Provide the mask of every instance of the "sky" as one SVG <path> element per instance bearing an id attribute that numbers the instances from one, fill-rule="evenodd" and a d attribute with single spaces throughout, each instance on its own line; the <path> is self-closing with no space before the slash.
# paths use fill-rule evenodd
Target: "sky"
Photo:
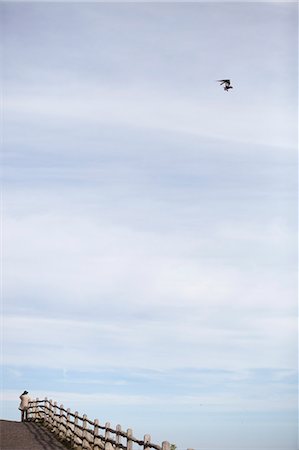
<path id="1" fill-rule="evenodd" d="M 296 3 L 260 2 L 158 3 L 2 2 L 2 98 L 3 102 L 2 203 L 2 419 L 19 420 L 18 397 L 26 388 L 32 397 L 48 397 L 91 418 L 132 429 L 138 439 L 148 432 L 157 445 L 166 439 L 180 449 L 217 450 L 297 450 L 297 7 Z M 230 78 L 234 88 L 226 93 L 216 80 Z"/>

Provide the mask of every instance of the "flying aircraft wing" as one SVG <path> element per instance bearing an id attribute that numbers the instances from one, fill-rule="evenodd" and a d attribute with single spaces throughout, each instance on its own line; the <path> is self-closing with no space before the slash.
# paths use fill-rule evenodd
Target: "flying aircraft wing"
<path id="1" fill-rule="evenodd" d="M 230 80 L 229 79 L 225 79 L 223 80 L 218 80 L 216 81 L 220 82 L 221 85 L 224 84 L 224 83 L 229 85 L 230 84 Z"/>

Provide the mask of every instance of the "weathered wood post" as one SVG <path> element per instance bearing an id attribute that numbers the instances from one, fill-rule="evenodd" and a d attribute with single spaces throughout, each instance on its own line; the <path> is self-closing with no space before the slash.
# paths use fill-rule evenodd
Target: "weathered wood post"
<path id="1" fill-rule="evenodd" d="M 31 420 L 34 420 L 35 416 L 35 403 L 36 403 L 35 399 L 33 400 L 32 401 L 32 406 L 31 411 L 32 415 Z"/>
<path id="2" fill-rule="evenodd" d="M 87 426 L 87 416 L 85 413 L 83 416 L 83 428 L 82 441 L 82 445 L 83 449 L 87 449 L 90 448 L 87 433 L 88 435 Z"/>
<path id="3" fill-rule="evenodd" d="M 106 422 L 105 425 L 105 450 L 111 450 L 113 448 L 111 443 L 109 442 L 110 438 L 110 422 Z"/>
<path id="4" fill-rule="evenodd" d="M 32 409 L 33 403 L 31 400 L 29 403 L 29 407 L 27 411 L 28 420 L 31 420 L 32 416 Z"/>
<path id="5" fill-rule="evenodd" d="M 35 405 L 35 419 L 36 421 L 39 417 L 39 411 L 38 406 L 39 398 L 36 398 Z"/>
<path id="6" fill-rule="evenodd" d="M 127 429 L 127 450 L 133 450 L 133 440 L 132 442 L 133 433 L 132 429 Z"/>
<path id="7" fill-rule="evenodd" d="M 71 434 L 71 417 L 70 415 L 71 411 L 69 407 L 67 410 L 66 422 L 66 426 L 65 435 L 68 440 L 69 440 L 69 438 Z"/>
<path id="8" fill-rule="evenodd" d="M 57 403 L 55 400 L 53 410 L 53 426 L 54 432 L 57 432 L 57 422 L 58 424 L 57 417 Z"/>
<path id="9" fill-rule="evenodd" d="M 64 406 L 65 405 L 61 404 L 59 410 L 59 419 L 58 430 L 58 434 L 59 438 L 63 438 L 64 434 L 64 416 L 63 412 Z"/>
<path id="10" fill-rule="evenodd" d="M 121 436 L 120 434 L 121 430 L 121 426 L 119 423 L 116 427 L 116 439 L 115 437 L 116 443 L 116 449 L 117 449 L 121 446 L 118 444 L 121 444 Z"/>
<path id="11" fill-rule="evenodd" d="M 144 450 L 150 450 L 150 447 L 148 445 L 151 441 L 151 436 L 148 434 L 147 433 L 144 437 Z"/>
<path id="12" fill-rule="evenodd" d="M 94 431 L 93 446 L 93 450 L 98 450 L 100 449 L 99 442 L 99 421 L 100 420 L 96 419 L 94 421 Z"/>
<path id="13" fill-rule="evenodd" d="M 53 401 L 51 398 L 49 401 L 49 424 L 52 429 L 53 426 Z"/>
<path id="14" fill-rule="evenodd" d="M 44 423 L 46 426 L 48 414 L 48 399 L 46 396 L 44 400 L 43 416 Z"/>
<path id="15" fill-rule="evenodd" d="M 32 412 L 33 402 L 32 399 L 29 403 L 29 407 L 27 412 L 28 416 L 28 420 L 32 420 Z"/>
<path id="16" fill-rule="evenodd" d="M 80 443 L 81 445 L 81 441 L 79 437 L 77 436 L 79 429 L 78 427 L 79 415 L 78 411 L 75 411 L 74 416 L 75 414 L 74 421 L 74 433 L 72 443 L 75 445 Z"/>
<path id="17" fill-rule="evenodd" d="M 106 422 L 105 425 L 105 440 L 106 440 L 110 438 L 110 433 L 109 428 L 110 430 L 110 422 Z"/>

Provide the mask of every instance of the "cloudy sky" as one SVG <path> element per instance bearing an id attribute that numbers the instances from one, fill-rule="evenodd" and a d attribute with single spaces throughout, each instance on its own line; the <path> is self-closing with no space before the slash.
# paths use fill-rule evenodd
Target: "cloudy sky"
<path id="1" fill-rule="evenodd" d="M 296 244 L 297 226 L 297 5 L 293 3 L 50 3 L 2 2 L 4 140 L 3 165 L 3 294 L 4 354 L 2 358 L 4 381 L 2 418 L 19 420 L 18 397 L 25 388 L 35 397 L 48 397 L 91 417 L 132 428 L 138 438 L 149 432 L 154 442 L 169 441 L 181 449 L 296 450 L 297 436 L 297 346 Z M 235 88 L 226 93 L 215 80 L 230 77 Z"/>

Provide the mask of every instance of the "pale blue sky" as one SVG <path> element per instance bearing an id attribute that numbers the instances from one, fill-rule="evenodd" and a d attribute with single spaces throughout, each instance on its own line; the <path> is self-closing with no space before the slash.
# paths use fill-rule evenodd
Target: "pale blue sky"
<path id="1" fill-rule="evenodd" d="M 2 2 L 4 139 L 3 166 L 3 219 L 4 401 L 3 418 L 17 419 L 18 394 L 26 388 L 34 396 L 48 396 L 91 417 L 132 428 L 138 437 L 150 432 L 154 441 L 170 440 L 180 448 L 213 449 L 274 449 L 295 450 L 297 446 L 297 120 L 297 7 L 296 3 L 25 3 Z M 226 93 L 215 81 L 220 78 L 231 78 L 234 89 Z"/>

